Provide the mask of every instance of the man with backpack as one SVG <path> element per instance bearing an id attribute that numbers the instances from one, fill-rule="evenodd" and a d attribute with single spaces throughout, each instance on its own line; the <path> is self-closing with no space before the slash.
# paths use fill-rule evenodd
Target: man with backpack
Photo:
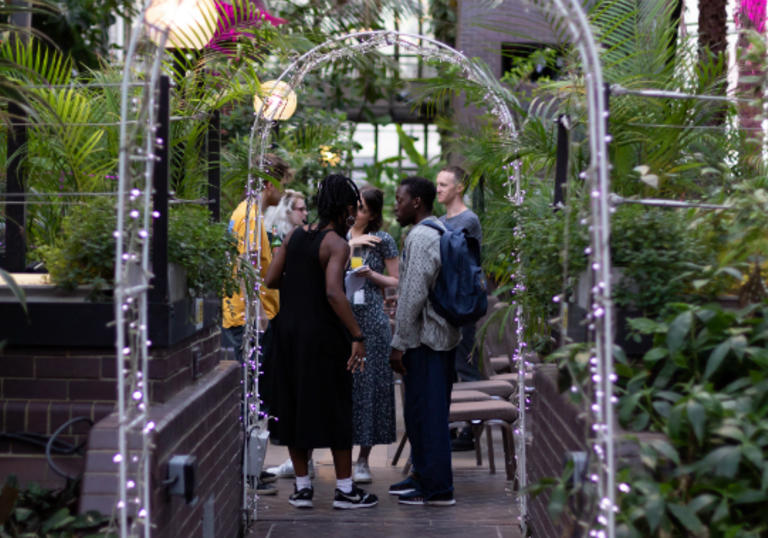
<path id="1" fill-rule="evenodd" d="M 406 238 L 401 258 L 397 308 L 390 363 L 393 370 L 403 376 L 405 395 L 403 404 L 406 432 L 411 444 L 413 472 L 407 479 L 391 486 L 388 492 L 398 496 L 401 504 L 448 506 L 455 504 L 452 479 L 450 438 L 448 424 L 450 397 L 454 372 L 454 350 L 461 338 L 460 330 L 436 312 L 434 303 L 429 296 L 437 281 L 441 270 L 441 236 L 446 232 L 445 227 L 431 214 L 436 193 L 435 187 L 429 180 L 414 176 L 402 180 L 396 192 L 395 214 L 400 226 L 414 225 Z"/>
<path id="2" fill-rule="evenodd" d="M 467 207 L 463 200 L 463 196 L 467 181 L 467 173 L 460 166 L 446 166 L 438 173 L 436 181 L 437 185 L 437 201 L 444 205 L 447 213 L 439 219 L 448 227 L 454 230 L 465 230 L 467 236 L 475 241 L 477 246 L 477 254 L 476 264 L 480 264 L 480 254 L 479 249 L 482 242 L 482 231 L 480 221 L 477 215 Z M 462 339 L 455 351 L 455 373 L 457 381 L 477 381 L 485 378 L 478 369 L 479 357 L 478 350 L 474 349 L 476 329 L 474 321 L 461 326 Z M 474 439 L 471 429 L 467 427 L 460 432 L 457 438 L 452 440 L 452 451 L 474 450 Z"/>

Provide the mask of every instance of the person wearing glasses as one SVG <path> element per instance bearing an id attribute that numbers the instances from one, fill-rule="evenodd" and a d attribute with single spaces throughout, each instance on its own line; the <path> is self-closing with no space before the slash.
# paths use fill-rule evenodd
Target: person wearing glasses
<path id="1" fill-rule="evenodd" d="M 305 195 L 298 191 L 291 189 L 286 189 L 278 204 L 274 208 L 267 211 L 265 218 L 265 223 L 268 233 L 272 234 L 276 233 L 281 242 L 286 237 L 288 233 L 298 226 L 306 224 L 308 213 L 307 205 Z"/>

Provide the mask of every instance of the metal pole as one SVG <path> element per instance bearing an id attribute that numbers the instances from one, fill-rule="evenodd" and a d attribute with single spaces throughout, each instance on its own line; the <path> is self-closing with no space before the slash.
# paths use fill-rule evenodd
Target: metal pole
<path id="1" fill-rule="evenodd" d="M 564 187 L 567 182 L 567 172 L 569 156 L 569 143 L 567 127 L 568 120 L 566 115 L 560 115 L 557 120 L 557 138 L 556 153 L 555 180 L 553 202 L 557 210 L 564 202 Z"/>
<path id="2" fill-rule="evenodd" d="M 11 127 L 7 142 L 7 175 L 6 190 L 8 194 L 17 194 L 20 200 L 24 200 L 24 174 L 21 165 L 23 154 L 20 150 L 27 143 L 26 114 L 18 104 L 12 102 L 8 106 L 8 112 L 11 117 Z M 26 244 L 25 240 L 26 206 L 22 205 L 9 205 L 6 209 L 5 246 L 5 254 L 2 266 L 9 271 L 23 271 L 26 265 Z M 26 10 L 12 12 L 10 16 L 10 24 L 22 30 L 11 34 L 10 39 L 26 42 L 31 23 L 31 12 Z M 16 0 L 11 3 L 22 8 L 29 6 L 28 2 Z"/>
<path id="3" fill-rule="evenodd" d="M 151 301 L 163 303 L 169 301 L 168 292 L 168 203 L 169 159 L 171 142 L 170 137 L 170 78 L 164 75 L 160 77 L 159 83 L 158 108 L 158 124 L 156 134 L 156 139 L 162 140 L 162 144 L 157 144 L 155 148 L 156 159 L 153 177 L 154 203 L 153 207 L 156 216 L 153 220 L 152 259 L 152 269 L 153 275 L 151 295 Z"/>
<path id="4" fill-rule="evenodd" d="M 215 223 L 221 220 L 220 211 L 221 200 L 220 185 L 220 115 L 218 110 L 213 113 L 209 126 L 207 137 L 208 163 L 208 207 L 211 213 L 211 218 Z"/>
<path id="5" fill-rule="evenodd" d="M 21 164 L 25 151 L 27 139 L 27 130 L 25 126 L 19 124 L 25 122 L 26 114 L 18 104 L 10 103 L 7 108 L 11 119 L 11 127 L 7 141 L 7 153 L 8 157 L 6 191 L 16 200 L 24 201 L 25 182 L 24 172 Z M 8 204 L 6 210 L 5 245 L 5 254 L 3 266 L 9 271 L 14 272 L 23 271 L 26 265 L 26 244 L 25 240 L 26 204 Z"/>

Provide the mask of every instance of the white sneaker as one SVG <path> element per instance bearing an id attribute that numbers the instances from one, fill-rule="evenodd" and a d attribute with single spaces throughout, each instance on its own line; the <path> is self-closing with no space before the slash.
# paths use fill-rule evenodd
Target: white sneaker
<path id="1" fill-rule="evenodd" d="M 356 462 L 353 467 L 353 471 L 352 478 L 355 483 L 371 483 L 372 479 L 369 466 L 367 462 Z"/>
<path id="2" fill-rule="evenodd" d="M 290 457 L 281 464 L 277 466 L 268 468 L 267 472 L 275 475 L 279 478 L 291 478 L 295 477 L 293 465 Z"/>
<path id="3" fill-rule="evenodd" d="M 291 459 L 289 458 L 278 466 L 268 468 L 267 472 L 275 475 L 279 478 L 295 478 L 295 473 Z M 314 478 L 315 474 L 313 460 L 309 460 L 308 468 L 310 478 Z"/>

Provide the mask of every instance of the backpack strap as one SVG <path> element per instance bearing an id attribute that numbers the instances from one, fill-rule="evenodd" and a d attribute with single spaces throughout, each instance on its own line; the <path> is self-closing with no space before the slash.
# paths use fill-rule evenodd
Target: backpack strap
<path id="1" fill-rule="evenodd" d="M 418 224 L 423 225 L 424 225 L 438 231 L 441 237 L 445 230 L 441 227 L 441 226 L 436 223 L 432 221 L 427 221 L 423 220 Z"/>

